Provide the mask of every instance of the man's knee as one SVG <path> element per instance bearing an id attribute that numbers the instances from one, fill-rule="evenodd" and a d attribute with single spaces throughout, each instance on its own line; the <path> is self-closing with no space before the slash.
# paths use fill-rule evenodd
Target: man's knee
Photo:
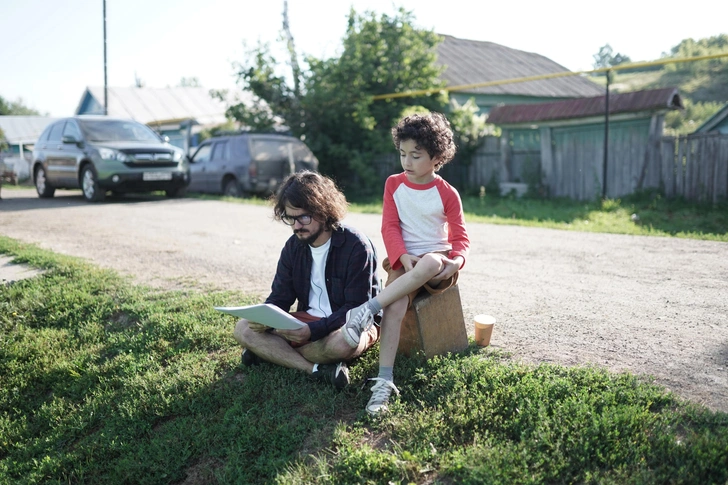
<path id="1" fill-rule="evenodd" d="M 248 324 L 247 320 L 242 319 L 237 322 L 235 327 L 233 331 L 233 336 L 240 344 L 244 345 L 247 341 L 246 335 L 251 331 Z"/>

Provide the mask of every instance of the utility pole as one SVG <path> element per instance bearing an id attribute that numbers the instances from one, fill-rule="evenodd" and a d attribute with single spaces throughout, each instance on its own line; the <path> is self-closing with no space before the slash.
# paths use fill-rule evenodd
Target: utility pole
<path id="1" fill-rule="evenodd" d="M 604 144 L 603 171 L 602 196 L 602 200 L 606 200 L 607 188 L 607 180 L 608 158 L 609 127 L 609 89 L 611 72 L 609 69 L 606 73 L 606 85 L 605 108 L 605 121 Z"/>
<path id="2" fill-rule="evenodd" d="M 103 0 L 103 42 L 104 64 L 104 115 L 108 115 L 108 95 L 107 72 L 107 43 L 106 20 L 106 0 Z"/>

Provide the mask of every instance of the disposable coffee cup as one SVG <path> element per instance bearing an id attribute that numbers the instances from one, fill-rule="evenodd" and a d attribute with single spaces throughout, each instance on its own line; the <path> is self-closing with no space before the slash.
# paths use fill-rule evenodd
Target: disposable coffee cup
<path id="1" fill-rule="evenodd" d="M 476 344 L 483 347 L 489 346 L 493 329 L 496 320 L 493 316 L 482 314 L 474 316 L 475 338 Z"/>

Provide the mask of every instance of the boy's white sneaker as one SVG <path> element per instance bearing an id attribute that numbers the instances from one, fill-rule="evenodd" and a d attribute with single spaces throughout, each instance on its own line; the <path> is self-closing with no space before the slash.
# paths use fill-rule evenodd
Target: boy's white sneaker
<path id="1" fill-rule="evenodd" d="M 343 335 L 346 342 L 353 348 L 358 347 L 362 334 L 368 330 L 374 322 L 374 316 L 366 303 L 348 311 L 346 315 L 346 322 L 342 329 Z"/>
<path id="2" fill-rule="evenodd" d="M 392 390 L 399 396 L 399 391 L 392 381 L 378 377 L 378 378 L 369 379 L 376 381 L 372 388 L 372 395 L 366 407 L 367 413 L 373 416 L 387 411 L 389 406 L 387 406 Z"/>

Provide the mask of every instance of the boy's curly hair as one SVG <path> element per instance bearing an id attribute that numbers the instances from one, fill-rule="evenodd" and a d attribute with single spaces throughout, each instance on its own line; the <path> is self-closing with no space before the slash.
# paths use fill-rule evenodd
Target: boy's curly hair
<path id="1" fill-rule="evenodd" d="M 425 115 L 414 114 L 403 118 L 392 130 L 392 136 L 395 147 L 399 150 L 401 141 L 414 140 L 417 145 L 425 150 L 431 158 L 439 160 L 436 170 L 452 160 L 456 152 L 456 147 L 451 126 L 446 117 L 442 113 L 432 112 Z"/>
<path id="2" fill-rule="evenodd" d="M 274 218 L 279 221 L 286 213 L 286 204 L 307 212 L 317 220 L 323 222 L 327 230 L 333 230 L 337 228 L 347 213 L 348 203 L 344 195 L 337 187 L 333 180 L 318 173 L 310 171 L 301 171 L 292 174 L 283 182 L 272 199 L 274 206 Z"/>

